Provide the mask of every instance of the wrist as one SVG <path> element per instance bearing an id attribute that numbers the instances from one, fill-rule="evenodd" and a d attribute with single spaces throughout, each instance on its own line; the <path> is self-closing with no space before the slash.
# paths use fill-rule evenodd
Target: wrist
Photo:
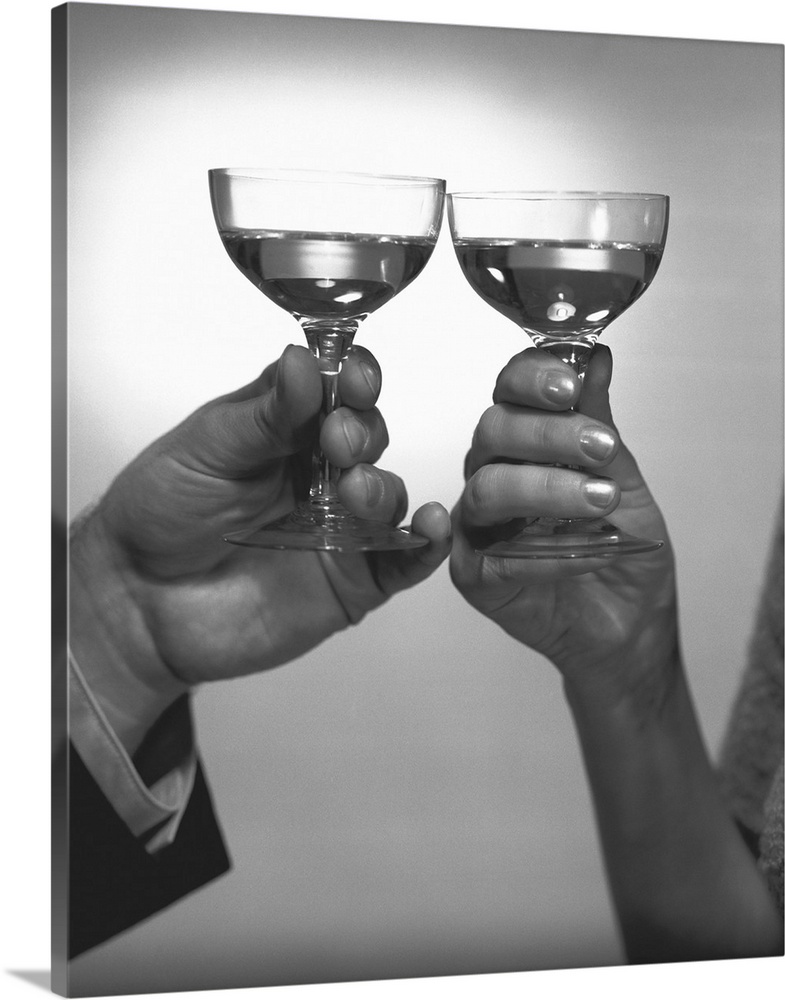
<path id="1" fill-rule="evenodd" d="M 621 589 L 607 605 L 599 606 L 596 622 L 587 613 L 583 642 L 572 641 L 554 663 L 563 675 L 565 694 L 574 714 L 618 712 L 644 720 L 657 713 L 672 695 L 683 673 L 675 576 L 671 567 L 669 572 L 655 572 L 652 579 L 630 590 Z"/>
<path id="2" fill-rule="evenodd" d="M 99 508 L 73 529 L 70 548 L 69 602 L 69 640 L 71 651 L 92 693 L 118 738 L 129 754 L 133 754 L 157 719 L 187 688 L 163 662 L 134 593 L 134 578 L 120 547 L 112 538 Z"/>
<path id="3" fill-rule="evenodd" d="M 655 638 L 630 645 L 607 656 L 589 668 L 563 673 L 563 684 L 566 699 L 577 725 L 592 725 L 594 719 L 604 725 L 614 720 L 626 726 L 645 727 L 665 712 L 677 693 L 686 683 L 676 627 L 674 623 L 660 631 L 654 630 Z"/>

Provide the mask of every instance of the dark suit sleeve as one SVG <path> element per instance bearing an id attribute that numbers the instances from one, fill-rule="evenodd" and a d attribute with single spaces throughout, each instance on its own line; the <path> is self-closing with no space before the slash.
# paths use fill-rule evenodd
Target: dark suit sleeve
<path id="1" fill-rule="evenodd" d="M 52 802 L 52 932 L 53 990 L 60 992 L 56 984 L 64 983 L 65 958 L 72 958 L 126 930 L 230 870 L 230 863 L 201 766 L 197 766 L 193 789 L 173 843 L 153 855 L 146 851 L 143 839 L 137 839 L 110 805 L 68 738 L 66 642 L 67 620 L 67 535 L 63 522 L 52 519 L 52 709 L 53 713 Z M 142 780 L 150 787 L 194 747 L 187 696 L 174 703 L 154 725 L 134 757 L 134 765 Z"/>
<path id="2" fill-rule="evenodd" d="M 147 852 L 142 841 L 134 837 L 103 795 L 73 746 L 68 747 L 68 957 L 72 958 L 122 932 L 228 871 L 230 862 L 214 812 L 210 793 L 202 769 L 198 766 L 192 793 L 173 843 L 153 856 Z"/>

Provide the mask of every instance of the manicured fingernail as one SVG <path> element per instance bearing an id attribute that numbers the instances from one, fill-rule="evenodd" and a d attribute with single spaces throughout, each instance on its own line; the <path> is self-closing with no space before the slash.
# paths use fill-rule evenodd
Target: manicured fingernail
<path id="1" fill-rule="evenodd" d="M 574 393 L 574 385 L 571 376 L 551 372 L 546 375 L 543 384 L 543 393 L 550 401 L 559 403 L 566 402 L 571 399 Z"/>
<path id="2" fill-rule="evenodd" d="M 615 496 L 616 492 L 616 487 L 614 483 L 609 481 L 595 480 L 590 480 L 583 484 L 582 489 L 585 497 L 590 504 L 597 508 L 603 509 L 609 505 Z"/>
<path id="3" fill-rule="evenodd" d="M 381 388 L 381 373 L 367 362 L 361 362 L 360 369 L 370 389 L 374 396 L 378 396 Z"/>
<path id="4" fill-rule="evenodd" d="M 360 454 L 369 440 L 369 433 L 367 428 L 360 420 L 350 414 L 343 420 L 343 432 L 352 454 Z"/>
<path id="5" fill-rule="evenodd" d="M 597 460 L 601 460 L 610 456 L 615 446 L 615 438 L 610 432 L 598 427 L 591 427 L 584 429 L 579 438 L 579 442 L 582 450 L 588 457 Z"/>
<path id="6" fill-rule="evenodd" d="M 373 471 L 366 470 L 363 476 L 366 494 L 366 504 L 371 507 L 377 505 L 382 496 L 382 486 L 378 476 Z"/>

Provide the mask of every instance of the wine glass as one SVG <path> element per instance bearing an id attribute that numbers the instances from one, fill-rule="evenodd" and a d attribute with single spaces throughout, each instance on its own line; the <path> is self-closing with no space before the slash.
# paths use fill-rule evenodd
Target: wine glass
<path id="1" fill-rule="evenodd" d="M 434 250 L 441 224 L 446 182 L 440 179 L 298 170 L 219 168 L 208 171 L 213 214 L 225 249 L 240 271 L 267 297 L 298 320 L 321 371 L 323 390 L 320 424 L 340 403 L 336 379 L 361 321 L 400 292 L 420 273 Z M 279 520 L 226 535 L 227 542 L 263 548 L 348 551 L 364 551 L 413 548 L 428 542 L 408 530 L 358 518 L 341 505 L 337 497 L 338 470 L 324 456 L 317 442 L 314 447 L 309 498 Z"/>
<path id="2" fill-rule="evenodd" d="M 536 346 L 568 363 L 582 378 L 595 343 L 605 328 L 643 294 L 655 276 L 663 254 L 669 215 L 669 199 L 666 195 L 604 192 L 508 192 L 459 192 L 448 195 L 448 213 L 455 252 L 468 283 L 490 305 L 524 329 Z M 571 558 L 639 553 L 659 548 L 663 541 L 633 537 L 603 519 L 536 518 L 507 527 L 516 533 L 481 550 L 484 554 L 514 558 Z"/>

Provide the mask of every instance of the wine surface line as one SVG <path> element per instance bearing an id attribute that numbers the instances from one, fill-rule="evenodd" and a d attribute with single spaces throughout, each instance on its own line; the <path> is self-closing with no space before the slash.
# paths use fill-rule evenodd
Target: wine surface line
<path id="1" fill-rule="evenodd" d="M 241 229 L 221 231 L 221 237 L 228 254 L 244 275 L 271 300 L 297 318 L 328 321 L 361 320 L 394 297 L 420 273 L 434 250 L 435 240 L 427 238 L 346 233 L 322 233 Z"/>
<path id="2" fill-rule="evenodd" d="M 528 332 L 536 344 L 546 341 L 582 338 L 595 341 L 605 327 L 637 300 L 652 281 L 659 266 L 663 249 L 661 245 L 608 242 L 458 238 L 453 242 L 460 265 L 469 283 L 486 302 Z"/>

